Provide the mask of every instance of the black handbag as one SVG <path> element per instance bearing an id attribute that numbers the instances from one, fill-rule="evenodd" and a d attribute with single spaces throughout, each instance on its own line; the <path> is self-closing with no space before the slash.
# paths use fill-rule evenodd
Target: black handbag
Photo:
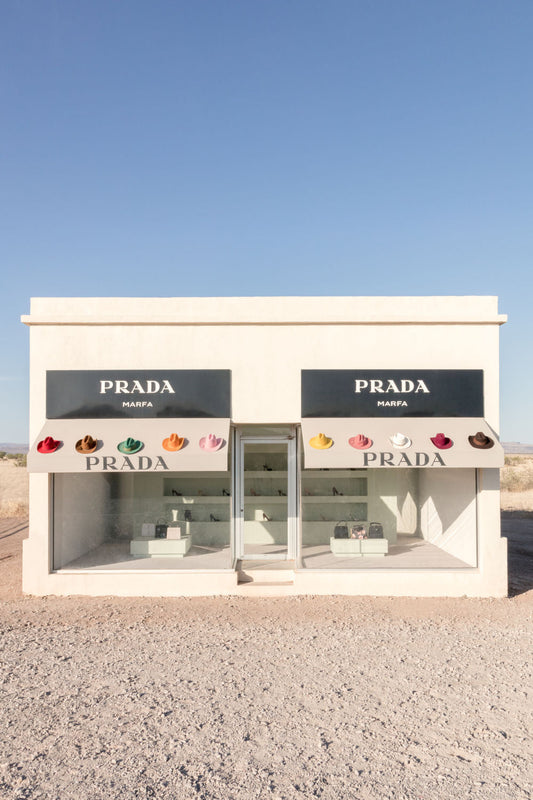
<path id="1" fill-rule="evenodd" d="M 349 539 L 349 533 L 348 524 L 345 522 L 340 522 L 335 525 L 334 532 L 334 539 Z"/>
<path id="2" fill-rule="evenodd" d="M 160 539 L 167 539 L 167 534 L 168 524 L 164 523 L 157 522 L 155 526 L 155 538 Z"/>
<path id="3" fill-rule="evenodd" d="M 369 523 L 368 536 L 369 539 L 384 539 L 383 527 L 382 523 L 374 522 Z"/>

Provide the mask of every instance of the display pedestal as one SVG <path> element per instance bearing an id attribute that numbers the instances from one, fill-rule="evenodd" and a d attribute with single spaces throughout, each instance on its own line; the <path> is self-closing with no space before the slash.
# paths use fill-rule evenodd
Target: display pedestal
<path id="1" fill-rule="evenodd" d="M 337 539 L 330 537 L 330 548 L 332 553 L 336 556 L 346 558 L 351 558 L 369 556 L 376 557 L 385 556 L 388 552 L 388 543 L 387 539 Z"/>
<path id="2" fill-rule="evenodd" d="M 130 543 L 130 554 L 134 556 L 153 557 L 169 556 L 181 558 L 186 555 L 191 546 L 191 536 L 184 536 L 179 539 L 143 538 L 135 538 Z"/>

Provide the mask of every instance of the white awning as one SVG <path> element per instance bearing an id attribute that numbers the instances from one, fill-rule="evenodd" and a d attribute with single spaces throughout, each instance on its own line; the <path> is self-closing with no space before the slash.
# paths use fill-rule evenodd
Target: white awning
<path id="1" fill-rule="evenodd" d="M 384 468 L 389 467 L 410 468 L 451 467 L 498 468 L 504 465 L 504 452 L 496 434 L 483 418 L 304 418 L 302 424 L 305 468 Z M 479 431 L 495 443 L 488 449 L 475 448 L 469 441 L 469 436 L 475 436 Z M 348 441 L 359 434 L 372 440 L 372 446 L 367 449 L 355 449 Z M 321 432 L 334 443 L 327 449 L 316 449 L 310 443 Z M 454 443 L 448 449 L 440 449 L 431 441 L 440 432 Z M 395 442 L 403 442 L 406 437 L 411 443 L 401 449 L 393 445 L 390 437 L 395 437 Z"/>
<path id="2" fill-rule="evenodd" d="M 221 471 L 228 470 L 228 445 L 231 420 L 223 418 L 154 418 L 150 419 L 82 419 L 48 420 L 28 453 L 28 471 L 33 472 L 58 472 L 79 473 L 106 472 Z M 76 449 L 76 442 L 88 435 L 98 442 L 97 450 L 89 454 L 81 454 Z M 174 433 L 185 440 L 183 447 L 178 451 L 170 452 L 162 447 L 162 442 Z M 53 453 L 42 453 L 37 450 L 38 443 L 49 437 L 61 443 Z M 200 440 L 212 434 L 222 442 L 218 450 L 208 450 L 200 448 Z M 119 452 L 118 445 L 129 438 L 142 443 L 142 447 L 133 453 Z"/>

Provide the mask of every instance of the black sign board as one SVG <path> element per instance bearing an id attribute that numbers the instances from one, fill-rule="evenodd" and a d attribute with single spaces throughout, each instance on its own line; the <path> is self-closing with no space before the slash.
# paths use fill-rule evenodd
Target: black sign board
<path id="1" fill-rule="evenodd" d="M 484 417 L 483 370 L 382 370 L 302 370 L 302 417 Z"/>
<path id="2" fill-rule="evenodd" d="M 47 372 L 46 380 L 47 392 L 47 419 L 90 418 L 153 418 L 192 417 L 229 418 L 231 414 L 231 371 L 227 370 L 93 370 L 86 371 L 55 370 Z"/>

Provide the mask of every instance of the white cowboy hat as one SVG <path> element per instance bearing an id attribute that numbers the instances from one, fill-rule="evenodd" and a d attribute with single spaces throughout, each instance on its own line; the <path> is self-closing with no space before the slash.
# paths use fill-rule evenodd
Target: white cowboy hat
<path id="1" fill-rule="evenodd" d="M 406 449 L 410 447 L 412 443 L 408 437 L 401 433 L 396 433 L 390 437 L 390 441 L 395 448 L 402 449 Z"/>

